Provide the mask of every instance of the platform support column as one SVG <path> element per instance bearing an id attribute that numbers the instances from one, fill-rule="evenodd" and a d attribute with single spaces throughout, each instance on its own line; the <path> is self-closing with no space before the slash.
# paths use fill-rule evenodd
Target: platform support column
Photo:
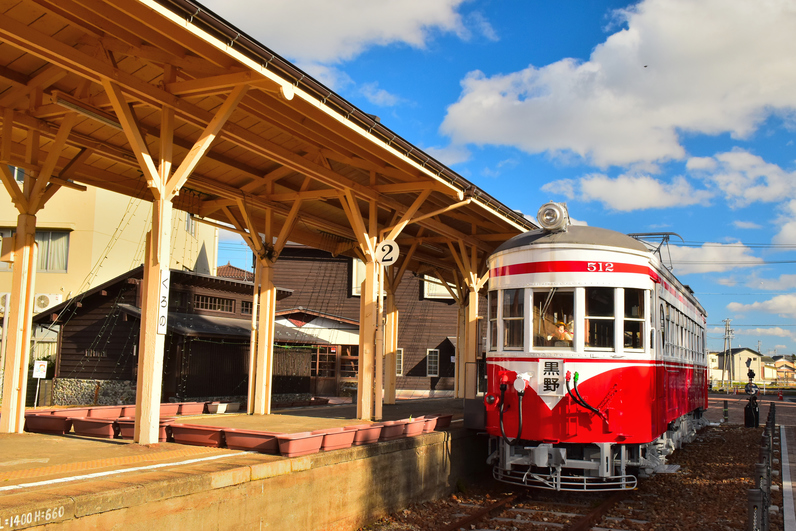
<path id="1" fill-rule="evenodd" d="M 464 362 L 464 370 L 459 373 L 464 372 L 464 379 L 463 398 L 468 399 L 475 398 L 477 393 L 477 353 L 479 340 L 478 335 L 478 300 L 479 294 L 477 290 L 471 289 L 469 293 L 467 308 L 466 341 Z"/>
<path id="2" fill-rule="evenodd" d="M 385 301 L 385 320 L 384 324 L 385 342 L 385 359 L 384 404 L 395 404 L 396 394 L 397 362 L 398 336 L 398 325 L 399 313 L 395 303 L 395 298 L 394 289 L 388 289 Z"/>
<path id="3" fill-rule="evenodd" d="M 376 270 L 377 264 L 373 260 L 365 262 L 365 279 L 361 285 L 360 327 L 357 407 L 357 418 L 364 420 L 372 420 L 374 413 L 374 401 L 375 393 L 381 390 L 374 390 L 375 340 L 377 312 L 376 289 Z"/>
<path id="4" fill-rule="evenodd" d="M 2 416 L 0 414 L 0 433 L 22 433 L 24 429 L 25 400 L 27 389 L 27 377 L 29 361 L 29 349 L 31 333 L 35 275 L 37 260 L 37 250 L 35 242 L 36 215 L 19 214 L 14 239 L 14 261 L 10 299 L 6 348 L 4 363 Z"/>
<path id="5" fill-rule="evenodd" d="M 250 368 L 250 376 L 254 375 L 254 401 L 252 413 L 256 415 L 270 415 L 272 403 L 273 353 L 274 332 L 275 326 L 276 290 L 273 281 L 273 264 L 266 258 L 257 258 L 257 266 L 260 270 L 260 276 L 259 294 L 260 306 L 258 314 L 259 318 L 257 333 L 257 350 L 255 366 L 253 372 Z"/>
<path id="6" fill-rule="evenodd" d="M 168 293 L 170 285 L 170 272 L 169 268 L 171 224 L 173 208 L 170 200 L 156 199 L 153 203 L 152 228 L 147 236 L 144 269 L 138 367 L 134 441 L 143 445 L 159 443 L 159 430 L 164 351 L 168 306 Z"/>

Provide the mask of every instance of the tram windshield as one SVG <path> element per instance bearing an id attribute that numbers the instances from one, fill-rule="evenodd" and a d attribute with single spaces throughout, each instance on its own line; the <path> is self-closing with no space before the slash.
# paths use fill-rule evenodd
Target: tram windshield
<path id="1" fill-rule="evenodd" d="M 539 291 L 533 291 L 533 321 L 534 325 L 533 342 L 534 347 L 573 347 L 574 296 L 573 292 L 565 292 L 554 288 L 549 290 Z"/>

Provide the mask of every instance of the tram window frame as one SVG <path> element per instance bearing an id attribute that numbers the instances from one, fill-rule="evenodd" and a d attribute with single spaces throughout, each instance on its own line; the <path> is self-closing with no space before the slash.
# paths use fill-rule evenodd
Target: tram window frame
<path id="1" fill-rule="evenodd" d="M 584 349 L 590 351 L 616 351 L 615 335 L 617 315 L 617 311 L 615 299 L 615 288 L 609 287 L 585 287 L 584 326 Z M 606 293 L 610 296 L 605 297 L 606 304 L 610 305 L 610 310 L 607 309 L 602 311 L 590 308 L 591 295 L 602 292 Z M 591 336 L 597 337 L 597 334 L 607 340 L 606 344 L 600 345 L 591 345 Z M 597 329 L 606 326 L 609 326 L 600 332 Z M 594 334 L 592 334 L 592 324 L 594 324 Z"/>
<path id="2" fill-rule="evenodd" d="M 624 299 L 623 312 L 623 347 L 625 350 L 638 351 L 643 351 L 645 347 L 645 324 L 647 312 L 646 305 L 647 296 L 646 290 L 639 288 L 624 288 L 623 299 Z M 637 302 L 637 306 L 632 306 L 628 304 L 629 297 L 632 293 L 636 295 L 629 300 Z M 638 313 L 634 316 L 630 311 L 631 308 L 636 308 Z M 636 328 L 635 331 L 628 328 Z"/>
<path id="3" fill-rule="evenodd" d="M 498 322 L 499 294 L 498 290 L 490 290 L 488 293 L 488 313 L 489 335 L 489 351 L 496 351 L 498 347 L 497 346 L 499 334 L 498 327 L 499 327 Z"/>
<path id="4" fill-rule="evenodd" d="M 502 335 L 503 339 L 502 344 L 503 349 L 508 350 L 522 350 L 524 347 L 525 303 L 525 288 L 509 288 L 501 290 L 499 307 L 501 326 L 503 331 Z M 507 302 L 507 294 L 512 293 L 511 301 Z"/>
<path id="5" fill-rule="evenodd" d="M 531 340 L 533 349 L 573 350 L 575 346 L 574 336 L 575 308 L 575 293 L 574 288 L 563 288 L 554 287 L 546 289 L 535 289 L 531 291 L 531 317 L 532 327 Z M 572 335 L 572 339 L 555 339 L 554 334 L 559 323 L 564 323 L 565 331 Z M 543 313 L 540 308 L 545 310 Z"/>

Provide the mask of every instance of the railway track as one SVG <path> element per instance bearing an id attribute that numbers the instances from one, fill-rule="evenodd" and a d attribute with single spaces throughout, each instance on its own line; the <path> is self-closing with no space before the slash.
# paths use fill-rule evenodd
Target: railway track
<path id="1" fill-rule="evenodd" d="M 452 515 L 459 518 L 439 529 L 443 531 L 559 531 L 634 531 L 647 528 L 649 522 L 643 517 L 643 502 L 626 502 L 627 493 L 622 492 L 605 495 L 570 493 L 558 493 L 555 498 L 536 493 L 511 494 L 495 501 L 488 500 L 482 505 L 467 503 L 461 503 L 461 513 Z"/>

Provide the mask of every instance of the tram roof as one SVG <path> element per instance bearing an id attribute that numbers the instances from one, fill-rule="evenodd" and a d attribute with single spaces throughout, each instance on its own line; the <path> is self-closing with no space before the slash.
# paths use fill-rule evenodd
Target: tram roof
<path id="1" fill-rule="evenodd" d="M 649 248 L 640 241 L 619 232 L 602 228 L 580 225 L 569 225 L 566 231 L 552 232 L 540 229 L 515 236 L 498 247 L 495 252 L 499 252 L 530 245 L 549 244 L 596 245 L 601 245 L 611 247 L 626 248 L 634 251 L 649 252 Z"/>
<path id="2" fill-rule="evenodd" d="M 157 196 L 158 160 L 169 162 L 186 180 L 166 191 L 180 189 L 173 206 L 200 217 L 228 224 L 245 237 L 264 232 L 315 248 L 353 257 L 368 245 L 364 234 L 376 230 L 386 234 L 406 219 L 410 222 L 396 239 L 402 251 L 412 248 L 410 270 L 459 270 L 451 249 L 474 256 L 477 265 L 501 243 L 519 233 L 535 228 L 534 222 L 506 206 L 383 125 L 378 118 L 358 108 L 201 4 L 188 0 L 21 0 L 0 3 L 0 112 L 3 162 L 38 174 L 31 201 L 7 172 L 0 173 L 0 179 L 15 203 L 41 205 L 61 187 L 84 189 L 86 184 L 149 201 Z"/>

